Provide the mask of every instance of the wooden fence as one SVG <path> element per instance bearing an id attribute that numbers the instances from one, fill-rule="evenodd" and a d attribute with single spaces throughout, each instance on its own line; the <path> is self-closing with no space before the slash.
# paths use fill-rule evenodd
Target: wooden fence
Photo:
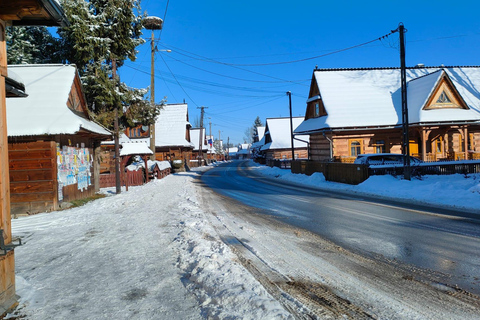
<path id="1" fill-rule="evenodd" d="M 368 167 L 365 165 L 360 165 L 348 163 L 328 162 L 321 162 L 302 160 L 297 160 L 292 162 L 291 169 L 292 173 L 300 173 L 310 175 L 316 172 L 322 172 L 327 181 L 331 181 L 352 184 L 358 184 L 364 181 L 368 178 Z"/>
<path id="2" fill-rule="evenodd" d="M 403 166 L 379 166 L 379 167 L 346 163 L 330 162 L 304 161 L 293 161 L 291 168 L 292 173 L 300 173 L 310 175 L 316 172 L 322 172 L 327 181 L 331 181 L 352 184 L 358 184 L 364 181 L 373 175 L 396 175 L 400 176 L 404 174 L 404 170 Z M 412 176 L 435 175 L 465 174 L 480 173 L 480 160 L 456 162 L 453 161 L 441 163 L 424 163 L 411 167 Z"/>
<path id="3" fill-rule="evenodd" d="M 283 169 L 287 169 L 291 168 L 291 160 L 272 159 L 266 159 L 265 162 L 265 164 L 271 167 L 278 167 Z"/>
<path id="4" fill-rule="evenodd" d="M 145 177 L 144 170 L 140 170 L 132 171 L 127 170 L 125 174 L 122 175 L 121 182 L 121 186 L 139 186 L 145 184 Z M 100 188 L 114 187 L 116 186 L 116 182 L 115 173 L 109 174 L 100 174 Z M 172 169 L 168 168 L 163 170 L 159 170 L 158 172 L 150 173 L 149 179 L 151 179 L 155 176 L 156 179 L 161 179 L 170 174 L 171 170 Z"/>

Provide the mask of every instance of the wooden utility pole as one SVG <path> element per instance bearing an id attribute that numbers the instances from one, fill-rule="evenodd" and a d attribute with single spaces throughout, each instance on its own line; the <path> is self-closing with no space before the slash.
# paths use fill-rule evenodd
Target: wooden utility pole
<path id="1" fill-rule="evenodd" d="M 156 49 L 155 50 L 154 35 L 154 30 L 161 30 L 163 27 L 163 20 L 160 18 L 152 16 L 143 18 L 143 24 L 146 29 L 151 31 L 151 79 L 150 98 L 150 102 L 153 109 L 155 102 L 155 92 L 154 69 L 154 61 L 155 61 L 154 57 Z M 156 149 L 155 140 L 155 122 L 149 126 L 150 142 L 150 148 L 153 153 L 149 158 L 153 161 L 157 159 L 155 153 Z"/>
<path id="2" fill-rule="evenodd" d="M 155 102 L 155 91 L 154 70 L 154 60 L 155 49 L 154 38 L 154 31 L 152 28 L 151 47 L 151 89 L 150 100 L 152 107 L 154 106 Z M 156 160 L 155 153 L 156 148 L 155 141 L 155 123 L 154 123 L 149 126 L 150 141 L 150 149 L 151 149 L 153 153 L 150 157 L 151 160 L 154 161 Z"/>
<path id="3" fill-rule="evenodd" d="M 406 73 L 405 52 L 405 36 L 404 38 L 405 29 L 403 23 L 400 23 L 398 28 L 400 40 L 400 51 L 401 73 L 401 86 L 402 108 L 402 122 L 403 142 L 403 146 L 402 150 L 404 157 L 404 180 L 411 180 L 410 154 L 409 145 L 409 121 L 408 116 L 407 93 Z"/>
<path id="4" fill-rule="evenodd" d="M 200 161 L 199 165 L 202 165 L 203 155 L 203 149 L 202 151 L 203 144 L 202 137 L 203 131 L 203 127 L 204 113 L 205 113 L 204 109 L 209 107 L 202 106 L 201 107 L 197 107 L 197 109 L 201 109 L 200 125 L 199 142 L 199 161 Z"/>
<path id="5" fill-rule="evenodd" d="M 117 106 L 114 106 L 114 118 L 115 116 L 114 123 L 114 130 L 115 152 L 115 168 L 116 194 L 120 194 L 121 192 L 121 179 L 120 164 L 119 141 L 119 130 L 118 115 L 118 111 Z M 114 82 L 114 86 L 116 87 L 116 59 L 112 59 L 112 78 Z"/>

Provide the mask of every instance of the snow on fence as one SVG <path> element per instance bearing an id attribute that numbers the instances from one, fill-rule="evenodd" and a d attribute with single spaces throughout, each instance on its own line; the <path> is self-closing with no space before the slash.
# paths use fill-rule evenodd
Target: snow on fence
<path id="1" fill-rule="evenodd" d="M 297 160 L 292 163 L 291 169 L 292 173 L 298 173 L 310 175 L 316 172 L 322 172 L 327 181 L 331 181 L 352 184 L 358 184 L 364 181 L 373 175 L 384 175 L 388 174 L 396 176 L 400 176 L 404 174 L 403 165 L 393 165 L 371 166 L 360 164 L 312 161 L 303 160 L 299 161 Z M 411 166 L 412 176 L 433 175 L 468 174 L 476 173 L 480 173 L 480 161 L 476 160 L 466 160 L 464 161 L 455 161 L 431 163 L 423 163 L 419 165 Z"/>

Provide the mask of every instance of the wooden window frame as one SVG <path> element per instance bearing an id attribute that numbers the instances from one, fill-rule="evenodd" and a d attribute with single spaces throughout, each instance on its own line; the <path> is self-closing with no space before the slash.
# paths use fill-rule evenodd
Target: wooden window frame
<path id="1" fill-rule="evenodd" d="M 358 155 L 363 153 L 363 140 L 361 139 L 350 139 L 348 140 L 349 152 L 349 156 L 351 157 L 355 157 Z M 352 144 L 356 142 L 360 143 L 359 144 L 359 145 L 354 147 L 357 149 L 359 149 L 359 152 L 355 154 L 353 154 L 352 149 Z"/>

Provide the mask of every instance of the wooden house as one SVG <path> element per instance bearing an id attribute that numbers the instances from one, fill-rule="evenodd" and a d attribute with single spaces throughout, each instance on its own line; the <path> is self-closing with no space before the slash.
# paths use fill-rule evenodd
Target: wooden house
<path id="1" fill-rule="evenodd" d="M 198 161 L 201 157 L 201 159 L 214 160 L 218 160 L 216 152 L 215 154 L 215 149 L 213 145 L 213 140 L 214 140 L 213 136 L 206 135 L 206 128 L 190 128 L 190 135 L 192 143 L 194 146 L 192 152 L 192 157 L 190 161 L 190 166 L 198 166 Z M 201 145 L 201 152 L 202 154 L 200 158 L 200 145 Z M 221 155 L 218 156 L 221 158 Z"/>
<path id="2" fill-rule="evenodd" d="M 12 214 L 26 213 L 30 214 L 58 209 L 60 203 L 91 196 L 99 189 L 99 162 L 96 156 L 101 140 L 110 139 L 112 133 L 89 119 L 87 107 L 78 73 L 75 65 L 20 65 L 8 67 L 23 79 L 28 94 L 27 98 L 12 98 L 7 100 L 7 110 L 11 210 Z"/>
<path id="3" fill-rule="evenodd" d="M 372 68 L 370 69 L 314 69 L 306 110 L 305 119 L 295 130 L 295 134 L 310 135 L 311 160 L 326 160 L 333 159 L 344 162 L 352 162 L 358 154 L 373 153 L 402 153 L 402 113 L 400 68 Z M 479 159 L 480 152 L 480 67 L 430 67 L 419 66 L 407 69 L 407 100 L 409 120 L 409 141 L 410 154 L 425 161 Z"/>
<path id="4" fill-rule="evenodd" d="M 292 159 L 291 142 L 291 134 L 290 117 L 284 117 L 282 118 L 267 118 L 266 123 L 264 136 L 261 141 L 263 144 L 260 148 L 260 152 L 266 160 L 274 159 L 279 160 L 286 159 Z M 294 149 L 295 159 L 304 159 L 308 158 L 308 136 L 298 136 L 294 140 Z M 303 117 L 293 117 L 292 120 L 294 130 L 298 127 L 303 120 Z"/>
<path id="5" fill-rule="evenodd" d="M 11 97 L 23 97 L 27 94 L 24 91 L 24 86 L 16 80 L 12 80 L 9 76 L 7 66 L 7 55 L 5 33 L 5 28 L 7 24 L 16 26 L 31 25 L 64 26 L 68 24 L 67 20 L 58 2 L 54 0 L 28 0 L 22 1 L 0 0 L 0 165 L 0 228 L 4 242 L 7 246 L 11 245 L 12 239 L 11 235 L 10 192 L 8 160 L 8 148 L 6 110 L 6 96 Z M 0 316 L 17 304 L 17 297 L 15 293 L 15 275 L 14 250 L 11 248 L 0 255 Z"/>
<path id="6" fill-rule="evenodd" d="M 172 161 L 176 160 L 176 163 L 184 163 L 192 158 L 193 145 L 190 138 L 190 128 L 191 126 L 188 120 L 188 108 L 187 104 L 168 104 L 163 106 L 163 108 L 160 112 L 155 124 L 155 159 L 161 161 Z"/>

